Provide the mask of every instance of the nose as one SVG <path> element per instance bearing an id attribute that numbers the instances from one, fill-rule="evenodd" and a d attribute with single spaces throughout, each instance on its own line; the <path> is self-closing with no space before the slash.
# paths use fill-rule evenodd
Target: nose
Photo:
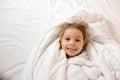
<path id="1" fill-rule="evenodd" d="M 74 45 L 75 44 L 74 40 L 70 40 L 70 45 Z"/>

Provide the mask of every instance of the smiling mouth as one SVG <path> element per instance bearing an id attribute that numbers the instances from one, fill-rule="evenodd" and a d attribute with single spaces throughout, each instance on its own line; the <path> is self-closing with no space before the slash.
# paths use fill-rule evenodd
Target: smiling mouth
<path id="1" fill-rule="evenodd" d="M 67 50 L 72 51 L 76 51 L 78 49 L 68 48 L 67 49 Z"/>

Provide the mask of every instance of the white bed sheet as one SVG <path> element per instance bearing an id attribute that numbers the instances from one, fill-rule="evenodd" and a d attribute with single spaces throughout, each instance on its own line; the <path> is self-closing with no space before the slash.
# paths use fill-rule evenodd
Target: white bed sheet
<path id="1" fill-rule="evenodd" d="M 112 34 L 119 43 L 120 43 L 120 37 L 119 33 L 120 29 L 119 27 L 120 19 L 120 11 L 119 7 L 120 3 L 120 0 L 74 0 L 0 0 L 0 80 L 19 80 L 20 77 L 24 68 L 26 61 L 29 55 L 36 44 L 40 39 L 41 37 L 40 38 L 41 33 L 52 27 L 57 24 L 64 21 L 66 19 L 75 13 L 82 8 L 83 8 L 92 12 L 99 13 L 97 14 L 103 15 L 111 22 L 110 27 L 109 27 Z"/>

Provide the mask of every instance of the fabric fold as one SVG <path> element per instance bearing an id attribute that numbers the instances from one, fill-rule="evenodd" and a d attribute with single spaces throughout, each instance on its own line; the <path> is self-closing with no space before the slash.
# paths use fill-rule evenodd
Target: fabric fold
<path id="1" fill-rule="evenodd" d="M 59 41 L 58 32 L 59 27 L 57 26 L 56 26 L 44 33 L 43 34 L 42 38 L 38 44 L 34 49 L 30 56 L 23 73 L 23 78 L 22 76 L 21 80 L 120 80 L 120 64 L 119 55 L 120 51 L 119 48 L 120 48 L 115 41 L 108 33 L 106 30 L 107 29 L 105 25 L 103 25 L 102 20 L 104 20 L 104 18 L 102 17 L 97 17 L 97 19 L 92 20 L 93 18 L 94 17 L 88 14 L 84 14 L 88 16 L 85 16 L 80 18 L 87 19 L 89 26 L 90 30 L 89 32 L 90 40 L 87 46 L 85 51 L 84 51 L 79 55 L 68 59 L 67 57 L 66 59 L 66 54 L 64 50 L 60 49 L 60 45 Z M 72 19 L 71 17 L 70 21 L 74 21 L 72 16 Z M 97 16 L 96 13 L 95 16 Z"/>

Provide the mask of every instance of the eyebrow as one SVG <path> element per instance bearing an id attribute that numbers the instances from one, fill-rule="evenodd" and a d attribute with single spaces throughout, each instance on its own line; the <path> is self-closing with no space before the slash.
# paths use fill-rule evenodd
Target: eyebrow
<path id="1" fill-rule="evenodd" d="M 76 36 L 76 37 L 81 39 L 83 37 L 79 36 Z M 63 35 L 66 37 L 71 37 L 68 35 Z"/>

